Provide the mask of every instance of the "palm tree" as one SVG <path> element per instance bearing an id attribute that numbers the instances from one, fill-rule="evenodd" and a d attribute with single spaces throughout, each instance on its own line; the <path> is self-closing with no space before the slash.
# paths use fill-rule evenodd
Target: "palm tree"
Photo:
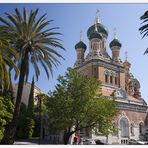
<path id="1" fill-rule="evenodd" d="M 147 35 L 148 37 L 148 11 L 146 11 L 140 18 L 140 20 L 144 21 L 141 23 L 143 25 L 139 28 L 140 34 L 143 34 L 142 38 L 146 37 Z M 148 47 L 144 53 L 145 54 L 147 54 L 148 52 Z"/>
<path id="2" fill-rule="evenodd" d="M 47 76 L 49 80 L 49 76 L 50 72 L 52 75 L 52 70 L 53 66 L 57 66 L 60 63 L 59 58 L 63 58 L 54 48 L 64 49 L 64 48 L 60 42 L 61 40 L 55 37 L 55 35 L 62 35 L 59 33 L 54 31 L 54 30 L 59 28 L 57 27 L 47 29 L 48 25 L 54 20 L 46 21 L 46 14 L 42 15 L 41 17 L 37 17 L 38 11 L 38 9 L 34 10 L 31 10 L 29 15 L 28 16 L 25 7 L 23 10 L 23 14 L 21 14 L 19 10 L 16 8 L 15 10 L 15 14 L 13 14 L 5 13 L 7 19 L 0 17 L 0 21 L 4 24 L 0 26 L 3 27 L 3 34 L 5 34 L 11 37 L 13 37 L 12 44 L 12 45 L 16 50 L 19 54 L 19 59 L 18 66 L 20 70 L 20 74 L 19 78 L 17 95 L 16 100 L 15 108 L 12 121 L 9 125 L 6 131 L 1 143 L 6 144 L 12 144 L 14 141 L 14 136 L 15 134 L 18 121 L 19 114 L 22 94 L 24 81 L 27 81 L 29 73 L 29 69 L 30 63 L 32 63 L 35 73 L 37 81 L 40 74 L 40 71 L 39 64 L 43 67 L 47 75 Z"/>
<path id="3" fill-rule="evenodd" d="M 15 60 L 19 59 L 18 58 L 17 52 L 14 49 L 10 48 L 9 39 L 7 37 L 1 36 L 0 37 L 0 85 L 1 89 L 0 91 L 2 94 L 3 90 L 8 90 L 11 86 L 10 70 L 10 69 L 14 69 L 16 73 L 17 76 L 19 73 L 19 71 L 14 61 Z M 0 29 L 0 33 L 2 31 L 1 27 Z M 9 67 L 9 71 L 8 69 Z"/>

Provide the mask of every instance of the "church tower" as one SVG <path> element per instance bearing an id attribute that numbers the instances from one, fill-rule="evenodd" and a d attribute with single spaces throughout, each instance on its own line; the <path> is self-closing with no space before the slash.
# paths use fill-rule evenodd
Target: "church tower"
<path id="1" fill-rule="evenodd" d="M 75 46 L 77 57 L 74 67 L 77 71 L 77 72 L 82 74 L 86 77 L 93 77 L 102 82 L 101 87 L 102 95 L 108 98 L 116 101 L 120 103 L 118 107 L 121 113 L 114 122 L 119 130 L 117 135 L 110 137 L 109 144 L 114 143 L 126 144 L 130 138 L 140 140 L 137 138 L 141 138 L 144 134 L 142 128 L 144 127 L 145 121 L 148 121 L 147 117 L 147 112 L 148 108 L 146 103 L 142 97 L 141 99 L 140 87 L 140 83 L 133 75 L 130 71 L 131 65 L 127 58 L 127 51 L 126 54 L 126 58 L 124 62 L 120 59 L 120 52 L 122 49 L 122 45 L 117 38 L 116 28 L 114 31 L 114 39 L 110 42 L 109 46 L 112 52 L 111 57 L 106 50 L 109 50 L 106 44 L 107 39 L 108 35 L 108 31 L 105 26 L 100 23 L 99 15 L 99 11 L 97 10 L 94 24 L 88 28 L 87 33 L 88 41 L 89 39 L 88 52 L 85 56 L 86 47 L 87 48 L 84 42 L 82 42 L 82 31 L 80 34 L 80 40 Z"/>
<path id="2" fill-rule="evenodd" d="M 120 49 L 122 45 L 118 39 L 117 40 L 116 29 L 115 27 L 114 32 L 114 38 L 110 43 L 110 47 L 112 51 L 112 55 L 113 63 L 118 63 L 121 61 L 119 59 Z"/>
<path id="3" fill-rule="evenodd" d="M 82 43 L 82 31 L 80 31 L 80 40 L 75 46 L 75 47 L 77 54 L 77 59 L 75 63 L 75 66 L 79 66 L 83 64 L 84 60 L 84 55 L 87 47 L 83 41 Z"/>

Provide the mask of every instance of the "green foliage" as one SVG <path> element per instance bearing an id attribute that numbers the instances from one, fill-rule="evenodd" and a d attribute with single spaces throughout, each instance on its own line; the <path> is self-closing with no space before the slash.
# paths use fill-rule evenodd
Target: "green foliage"
<path id="1" fill-rule="evenodd" d="M 10 99 L 10 95 L 8 92 L 8 94 L 2 97 L 0 97 L 0 142 L 3 137 L 5 128 L 5 127 L 10 121 L 12 118 L 14 109 L 14 105 L 12 103 Z"/>
<path id="2" fill-rule="evenodd" d="M 25 122 L 25 121 L 27 109 L 26 105 L 23 103 L 21 103 L 20 111 L 19 120 L 16 132 L 15 136 L 17 139 L 21 139 L 25 137 L 24 136 L 25 128 L 24 129 L 25 125 L 24 126 Z"/>
<path id="3" fill-rule="evenodd" d="M 40 16 L 42 17 L 38 17 L 38 13 L 39 9 L 34 10 L 30 10 L 29 14 L 27 12 L 25 8 L 24 8 L 22 13 L 16 8 L 14 13 L 5 13 L 5 17 L 0 17 L 0 28 L 3 28 L 0 32 L 0 34 L 6 37 L 8 36 L 10 39 L 11 46 L 14 47 L 14 48 L 19 55 L 19 58 L 17 62 L 20 71 L 16 101 L 17 102 L 16 104 L 11 127 L 7 128 L 5 135 L 2 141 L 2 143 L 6 144 L 8 143 L 12 143 L 14 138 L 16 126 L 18 121 L 19 114 L 23 89 L 24 80 L 25 81 L 29 80 L 28 79 L 30 67 L 31 63 L 32 64 L 36 77 L 37 81 L 40 74 L 40 69 L 44 69 L 48 78 L 49 78 L 50 73 L 52 76 L 52 72 L 53 66 L 57 67 L 60 63 L 60 59 L 64 59 L 62 55 L 58 53 L 60 49 L 65 50 L 62 44 L 61 45 L 61 41 L 57 36 L 62 34 L 54 30 L 59 29 L 56 27 L 51 27 L 49 26 L 52 21 L 52 20 L 47 21 L 46 18 L 46 14 Z M 38 66 L 40 65 L 41 67 Z"/>
<path id="4" fill-rule="evenodd" d="M 106 131 L 113 131 L 111 126 L 112 120 L 117 116 L 118 112 L 116 108 L 117 104 L 113 101 L 106 98 L 101 95 L 100 82 L 93 78 L 84 78 L 84 76 L 80 74 L 78 74 L 75 70 L 71 69 L 69 69 L 68 74 L 67 72 L 65 76 L 59 76 L 58 80 L 59 84 L 57 84 L 56 88 L 53 92 L 49 92 L 49 96 L 45 99 L 45 103 L 47 107 L 46 110 L 48 114 L 49 118 L 48 123 L 50 133 L 51 132 L 56 132 L 60 130 L 67 130 L 75 126 L 77 130 L 79 130 L 85 128 L 91 128 L 89 129 L 97 128 L 97 125 L 99 125 L 99 131 L 106 134 Z"/>
<path id="5" fill-rule="evenodd" d="M 18 55 L 16 51 L 10 47 L 10 45 L 8 37 L 5 37 L 1 35 L 0 37 L 0 83 L 2 84 L 0 84 L 2 88 L 2 90 L 8 90 L 10 86 L 10 80 L 8 66 L 10 70 L 10 68 L 12 69 L 13 67 L 16 73 L 17 76 L 19 73 L 19 71 L 14 61 L 15 58 L 15 60 L 18 59 Z M 1 34 L 2 28 L 0 28 L 0 34 Z"/>
<path id="6" fill-rule="evenodd" d="M 30 93 L 29 97 L 27 110 L 25 120 L 25 128 L 24 126 L 25 131 L 24 134 L 25 138 L 31 138 L 33 134 L 33 130 L 35 122 L 34 124 L 34 77 L 33 77 L 31 86 Z"/>
<path id="7" fill-rule="evenodd" d="M 39 137 L 40 135 L 40 124 L 39 111 L 38 106 L 35 106 L 34 116 L 34 120 L 35 124 L 34 122 L 34 128 L 33 135 L 31 136 L 35 137 Z"/>
<path id="8" fill-rule="evenodd" d="M 142 34 L 142 38 L 143 38 L 148 36 L 148 11 L 146 11 L 140 18 L 141 21 L 142 19 L 142 24 L 141 22 L 142 25 L 139 29 L 141 36 Z M 147 54 L 148 52 L 148 47 L 144 53 L 145 54 Z"/>
<path id="9" fill-rule="evenodd" d="M 24 138 L 31 138 L 33 134 L 34 124 L 35 124 L 33 119 L 30 117 L 26 117 L 25 121 L 24 125 L 25 123 L 24 128 L 25 131 L 24 132 Z"/>
<path id="10" fill-rule="evenodd" d="M 19 118 L 19 122 L 16 133 L 16 137 L 19 138 L 31 138 L 33 134 L 34 124 L 35 124 L 34 119 L 34 77 L 33 77 L 31 86 L 29 98 L 28 102 L 28 106 L 26 108 L 26 105 L 22 103 L 21 106 L 20 114 Z"/>
<path id="11" fill-rule="evenodd" d="M 62 55 L 59 54 L 57 50 L 61 49 L 65 50 L 60 42 L 62 41 L 55 36 L 61 35 L 61 33 L 55 31 L 59 27 L 50 27 L 49 29 L 49 26 L 53 20 L 46 21 L 46 15 L 48 14 L 41 15 L 41 17 L 37 17 L 39 9 L 29 11 L 31 13 L 27 13 L 26 9 L 24 8 L 22 13 L 16 8 L 14 13 L 13 14 L 9 13 L 5 13 L 6 17 L 0 17 L 0 21 L 1 23 L 0 28 L 2 28 L 1 32 L 0 32 L 3 36 L 7 37 L 7 35 L 10 39 L 12 45 L 19 54 L 19 56 L 18 67 L 21 69 L 20 65 L 22 64 L 22 60 L 25 60 L 25 64 L 26 64 L 23 69 L 25 73 L 26 79 L 27 82 L 29 71 L 29 66 L 31 62 L 33 65 L 37 80 L 40 74 L 40 69 L 37 64 L 41 64 L 42 68 L 44 69 L 49 79 L 49 75 L 50 71 L 52 74 L 52 66 L 56 66 L 60 63 L 59 59 L 61 58 L 63 59 Z"/>

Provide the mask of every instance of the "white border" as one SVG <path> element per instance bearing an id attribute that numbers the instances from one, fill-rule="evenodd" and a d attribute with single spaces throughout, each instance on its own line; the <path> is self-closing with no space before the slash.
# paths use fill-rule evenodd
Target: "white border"
<path id="1" fill-rule="evenodd" d="M 26 0 L 28 1 L 24 0 L 0 0 L 0 3 L 148 3 L 148 0 L 140 0 L 142 1 L 136 0 Z"/>

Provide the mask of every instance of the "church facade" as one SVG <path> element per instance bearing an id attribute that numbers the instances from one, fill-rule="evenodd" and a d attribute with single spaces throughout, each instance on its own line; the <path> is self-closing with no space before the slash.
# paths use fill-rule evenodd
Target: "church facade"
<path id="1" fill-rule="evenodd" d="M 82 40 L 82 32 L 80 36 L 80 40 L 75 46 L 77 57 L 74 67 L 78 72 L 82 74 L 86 77 L 92 76 L 98 80 L 102 81 L 102 94 L 110 99 L 113 99 L 121 104 L 117 107 L 120 111 L 119 115 L 113 123 L 116 128 L 118 128 L 118 133 L 114 135 L 109 135 L 107 140 L 108 144 L 116 144 L 114 143 L 123 144 L 127 144 L 129 139 L 141 140 L 145 140 L 146 131 L 148 122 L 147 119 L 147 111 L 148 107 L 146 101 L 141 97 L 140 88 L 140 84 L 138 80 L 134 77 L 130 70 L 131 64 L 126 57 L 125 61 L 120 60 L 120 52 L 122 45 L 118 39 L 117 40 L 116 32 L 114 32 L 114 36 L 113 40 L 109 44 L 110 49 L 107 49 L 106 40 L 107 42 L 108 32 L 104 26 L 99 22 L 99 18 L 98 13 L 96 13 L 95 24 L 89 27 L 87 32 L 87 36 L 89 41 L 88 49 L 86 45 Z M 102 135 L 97 136 L 92 133 L 86 135 L 85 132 L 81 133 L 80 131 L 80 135 L 84 138 L 100 139 L 105 142 L 106 137 Z M 106 50 L 111 50 L 112 52 L 111 57 Z M 85 55 L 86 50 L 89 50 L 88 54 Z"/>

